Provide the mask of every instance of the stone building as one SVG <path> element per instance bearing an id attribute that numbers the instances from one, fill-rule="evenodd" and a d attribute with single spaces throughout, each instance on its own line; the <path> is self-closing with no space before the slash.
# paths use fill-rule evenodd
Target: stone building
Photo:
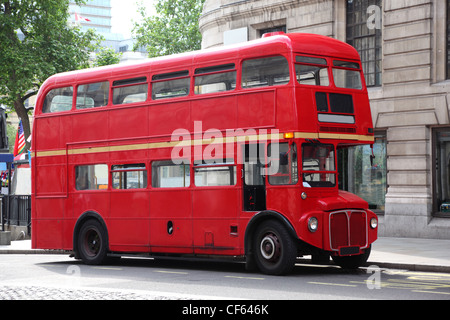
<path id="1" fill-rule="evenodd" d="M 371 102 L 373 120 L 376 131 L 375 164 L 371 164 L 367 156 L 371 151 L 369 147 L 354 148 L 338 154 L 344 164 L 340 168 L 340 186 L 365 198 L 380 217 L 380 236 L 436 238 L 450 239 L 450 54 L 449 47 L 450 25 L 449 20 L 450 0 L 234 0 L 206 0 L 200 22 L 200 29 L 203 36 L 202 47 L 206 48 L 255 39 L 267 32 L 275 31 L 315 33 L 332 37 L 351 44 L 360 52 Z"/>

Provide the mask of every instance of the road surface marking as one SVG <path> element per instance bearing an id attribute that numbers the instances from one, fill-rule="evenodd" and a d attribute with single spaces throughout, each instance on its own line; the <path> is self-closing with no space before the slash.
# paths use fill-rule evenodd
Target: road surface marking
<path id="1" fill-rule="evenodd" d="M 249 277 L 233 276 L 224 276 L 227 278 L 243 279 L 254 280 L 265 280 L 265 278 Z"/>
<path id="2" fill-rule="evenodd" d="M 189 274 L 186 272 L 182 272 L 168 271 L 158 270 L 160 271 L 156 271 L 154 272 L 160 273 L 175 274 L 181 274 L 185 275 Z"/>
<path id="3" fill-rule="evenodd" d="M 357 285 L 345 284 L 330 283 L 316 282 L 307 282 L 310 284 L 327 285 L 332 286 L 336 286 L 353 287 L 357 287 Z"/>

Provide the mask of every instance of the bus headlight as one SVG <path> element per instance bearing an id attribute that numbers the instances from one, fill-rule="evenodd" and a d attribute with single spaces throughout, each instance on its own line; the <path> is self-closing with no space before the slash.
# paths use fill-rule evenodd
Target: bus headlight
<path id="1" fill-rule="evenodd" d="M 318 227 L 318 219 L 315 217 L 311 217 L 308 221 L 308 227 L 309 231 L 314 233 L 315 232 L 317 231 Z"/>
<path id="2" fill-rule="evenodd" d="M 377 228 L 378 224 L 378 222 L 377 218 L 372 218 L 370 221 L 370 225 L 372 229 L 373 229 Z"/>

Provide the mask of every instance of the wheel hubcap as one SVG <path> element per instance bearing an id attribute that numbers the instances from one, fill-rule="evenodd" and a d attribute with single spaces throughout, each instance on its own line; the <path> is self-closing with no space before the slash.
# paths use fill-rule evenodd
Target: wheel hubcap
<path id="1" fill-rule="evenodd" d="M 85 240 L 85 244 L 86 252 L 90 257 L 96 256 L 99 252 L 101 247 L 101 243 L 99 235 L 95 230 L 90 230 L 86 233 Z"/>
<path id="2" fill-rule="evenodd" d="M 270 234 L 265 235 L 260 244 L 260 251 L 263 258 L 267 260 L 272 262 L 277 261 L 280 256 L 281 251 L 281 247 L 278 239 L 276 235 L 272 233 L 268 233 Z"/>

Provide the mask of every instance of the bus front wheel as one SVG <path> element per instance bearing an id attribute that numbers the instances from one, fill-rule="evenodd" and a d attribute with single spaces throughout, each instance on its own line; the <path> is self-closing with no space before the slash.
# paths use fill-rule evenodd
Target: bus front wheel
<path id="1" fill-rule="evenodd" d="M 297 248 L 293 239 L 287 230 L 280 222 L 273 220 L 269 220 L 262 223 L 258 228 L 255 234 L 253 246 L 253 250 L 255 254 L 256 263 L 260 271 L 266 274 L 273 275 L 282 275 L 290 272 L 294 268 L 297 252 Z"/>
<path id="2" fill-rule="evenodd" d="M 78 241 L 78 254 L 84 263 L 90 265 L 95 265 L 102 264 L 105 260 L 107 256 L 107 243 L 106 232 L 100 222 L 94 219 L 90 219 L 85 222 L 82 226 L 79 232 Z"/>

